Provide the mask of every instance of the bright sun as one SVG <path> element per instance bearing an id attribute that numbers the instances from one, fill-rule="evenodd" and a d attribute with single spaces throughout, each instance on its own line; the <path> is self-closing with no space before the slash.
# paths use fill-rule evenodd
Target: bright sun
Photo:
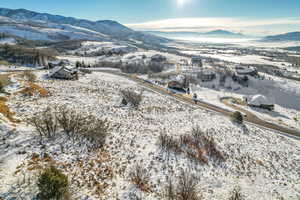
<path id="1" fill-rule="evenodd" d="M 177 4 L 180 8 L 181 7 L 185 5 L 191 1 L 192 0 L 177 0 Z"/>

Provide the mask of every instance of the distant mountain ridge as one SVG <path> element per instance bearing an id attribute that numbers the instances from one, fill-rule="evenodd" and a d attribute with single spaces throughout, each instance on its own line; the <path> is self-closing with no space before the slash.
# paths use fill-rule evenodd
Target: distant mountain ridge
<path id="1" fill-rule="evenodd" d="M 269 36 L 265 37 L 264 40 L 269 41 L 300 41 L 300 32 L 291 32 L 283 34 Z"/>
<path id="2" fill-rule="evenodd" d="M 104 41 L 113 39 L 117 40 L 132 41 L 137 41 L 147 43 L 164 43 L 170 41 L 164 38 L 147 34 L 133 30 L 115 21 L 109 20 L 92 21 L 83 19 L 79 19 L 71 17 L 66 17 L 58 15 L 53 15 L 46 13 L 40 13 L 31 11 L 24 9 L 16 9 L 16 10 L 4 8 L 0 8 L 0 29 L 0 33 L 4 33 L 18 36 L 33 40 L 45 40 L 54 41 L 80 39 L 86 39 Z"/>
<path id="3" fill-rule="evenodd" d="M 151 31 L 148 31 L 148 33 L 149 33 L 161 36 L 200 36 L 217 37 L 244 37 L 246 36 L 240 33 L 235 33 L 230 31 L 218 29 L 219 30 L 215 30 L 207 32 L 191 32 L 187 31 L 171 32 Z"/>

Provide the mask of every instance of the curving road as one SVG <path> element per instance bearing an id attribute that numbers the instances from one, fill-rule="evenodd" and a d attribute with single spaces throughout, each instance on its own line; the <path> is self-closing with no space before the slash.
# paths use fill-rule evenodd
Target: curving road
<path id="1" fill-rule="evenodd" d="M 111 70 L 103 69 L 99 68 L 99 69 L 93 71 L 108 73 L 124 77 L 129 79 L 137 83 L 150 90 L 154 91 L 163 95 L 172 97 L 182 102 L 208 110 L 230 117 L 232 113 L 231 111 L 225 109 L 209 103 L 198 100 L 197 106 L 191 98 L 178 94 L 174 94 L 162 87 L 160 87 L 142 79 L 138 78 L 137 76 L 126 74 L 116 70 Z M 246 114 L 244 121 L 251 124 L 255 125 L 259 127 L 274 131 L 284 135 L 295 139 L 300 140 L 300 130 L 294 129 L 284 126 L 272 123 L 261 119 L 252 113 L 234 105 L 229 105 L 236 110 L 238 110 Z M 27 71 L 25 70 L 21 70 L 17 71 L 13 70 L 5 70 L 4 72 L 14 72 Z M 36 70 L 39 71 L 47 71 L 45 70 Z"/>
<path id="2" fill-rule="evenodd" d="M 101 70 L 100 72 L 103 72 L 121 76 L 125 77 L 151 90 L 166 96 L 170 96 L 173 97 L 182 102 L 190 104 L 212 111 L 219 113 L 228 117 L 230 117 L 232 113 L 231 111 L 225 109 L 209 103 L 201 101 L 198 101 L 197 106 L 191 98 L 178 94 L 174 94 L 170 92 L 166 89 L 153 84 L 137 77 L 137 76 L 125 74 L 120 72 L 116 71 Z M 244 121 L 251 124 L 255 125 L 259 127 L 278 132 L 279 133 L 284 135 L 295 139 L 300 140 L 300 130 L 294 129 L 280 125 L 269 122 L 261 119 L 252 113 L 248 111 L 242 110 L 237 106 L 235 106 L 234 109 L 246 113 L 246 116 L 244 117 Z"/>

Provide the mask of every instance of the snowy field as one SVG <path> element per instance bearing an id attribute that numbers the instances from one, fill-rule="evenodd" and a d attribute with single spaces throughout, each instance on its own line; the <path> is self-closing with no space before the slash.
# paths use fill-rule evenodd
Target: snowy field
<path id="1" fill-rule="evenodd" d="M 0 142 L 0 197 L 7 199 L 31 199 L 37 192 L 35 184 L 35 171 L 29 171 L 28 165 L 34 152 L 40 155 L 46 154 L 71 178 L 71 191 L 77 199 L 142 199 L 149 200 L 164 199 L 164 189 L 167 184 L 167 178 L 171 177 L 176 181 L 182 170 L 188 170 L 198 180 L 197 193 L 203 195 L 204 199 L 211 200 L 228 199 L 233 187 L 240 186 L 243 194 L 250 200 L 280 199 L 297 200 L 300 195 L 299 175 L 300 143 L 296 140 L 281 136 L 276 133 L 248 125 L 244 127 L 232 123 L 228 118 L 181 103 L 169 98 L 148 91 L 133 82 L 121 77 L 98 72 L 80 77 L 79 81 L 45 80 L 43 72 L 37 72 L 39 79 L 38 84 L 50 92 L 48 97 L 13 95 L 7 103 L 21 120 L 34 116 L 37 112 L 45 110 L 49 106 L 69 105 L 79 111 L 84 111 L 108 120 L 112 127 L 103 150 L 88 152 L 85 146 L 79 146 L 61 137 L 53 141 L 46 141 L 42 147 L 38 142 L 38 138 L 33 128 L 23 123 L 13 125 L 1 116 L 0 137 L 8 139 Z M 224 153 L 226 160 L 221 163 L 210 157 L 208 164 L 199 163 L 191 160 L 182 154 L 176 156 L 172 151 L 168 157 L 158 144 L 159 134 L 165 134 L 177 138 L 185 134 L 190 134 L 192 128 L 197 126 L 214 139 L 218 150 Z M 139 92 L 143 90 L 143 98 L 140 108 L 136 110 L 120 106 L 120 89 L 128 89 Z M 131 180 L 129 175 L 136 164 L 142 166 L 148 179 L 147 185 L 150 189 L 146 192 L 139 189 Z M 101 198 L 95 194 L 95 189 L 90 182 L 90 178 L 95 179 L 102 185 L 103 192 Z M 21 84 L 15 90 L 21 89 Z M 25 154 L 16 153 L 21 151 Z"/>
<path id="2" fill-rule="evenodd" d="M 291 66 L 291 64 L 286 62 L 276 61 L 270 61 L 268 57 L 256 55 L 238 55 L 230 54 L 230 52 L 226 52 L 226 54 L 218 53 L 217 54 L 211 53 L 210 54 L 204 53 L 197 51 L 180 51 L 183 53 L 193 55 L 200 55 L 204 57 L 211 58 L 213 58 L 223 60 L 229 62 L 247 64 L 254 64 L 267 65 L 271 65 L 276 66 L 280 68 L 285 68 Z"/>
<path id="3" fill-rule="evenodd" d="M 264 48 L 283 48 L 295 46 L 299 46 L 300 42 L 296 41 L 280 41 L 276 42 L 276 41 L 272 42 L 268 42 L 260 40 L 263 38 L 256 38 L 252 37 L 248 38 L 246 37 L 242 38 L 238 38 L 214 37 L 171 37 L 171 39 L 177 40 L 181 42 L 187 43 L 204 44 L 229 45 L 241 47 L 245 47 Z"/>
<path id="4" fill-rule="evenodd" d="M 244 106 L 243 108 L 253 113 L 262 119 L 277 123 L 282 123 L 289 126 L 296 128 L 300 128 L 300 121 L 299 123 L 300 111 L 300 91 L 299 82 L 280 78 L 264 74 L 266 78 L 264 80 L 260 80 L 250 77 L 249 87 L 244 87 L 234 82 L 229 78 L 227 78 L 224 87 L 219 86 L 219 77 L 212 81 L 208 82 L 204 82 L 197 85 L 192 86 L 191 93 L 197 93 L 198 98 L 203 101 L 228 109 L 233 109 L 220 102 L 220 98 L 225 97 L 233 97 L 243 99 L 243 97 L 247 97 L 249 99 L 256 94 L 260 94 L 265 96 L 271 100 L 275 103 L 275 111 L 266 111 L 262 109 L 256 109 Z"/>

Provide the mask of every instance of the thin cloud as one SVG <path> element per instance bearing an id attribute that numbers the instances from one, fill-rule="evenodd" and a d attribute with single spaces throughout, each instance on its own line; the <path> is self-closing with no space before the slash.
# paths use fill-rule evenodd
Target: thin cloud
<path id="1" fill-rule="evenodd" d="M 216 29 L 224 29 L 241 32 L 257 33 L 270 32 L 270 27 L 274 27 L 274 33 L 279 31 L 278 27 L 282 27 L 282 32 L 284 32 L 284 26 L 299 25 L 294 28 L 300 28 L 300 18 L 292 18 L 270 19 L 266 19 L 256 20 L 237 18 L 172 18 L 174 19 L 169 19 L 153 21 L 148 22 L 131 24 L 126 25 L 136 30 L 151 31 L 200 31 L 198 32 Z"/>

